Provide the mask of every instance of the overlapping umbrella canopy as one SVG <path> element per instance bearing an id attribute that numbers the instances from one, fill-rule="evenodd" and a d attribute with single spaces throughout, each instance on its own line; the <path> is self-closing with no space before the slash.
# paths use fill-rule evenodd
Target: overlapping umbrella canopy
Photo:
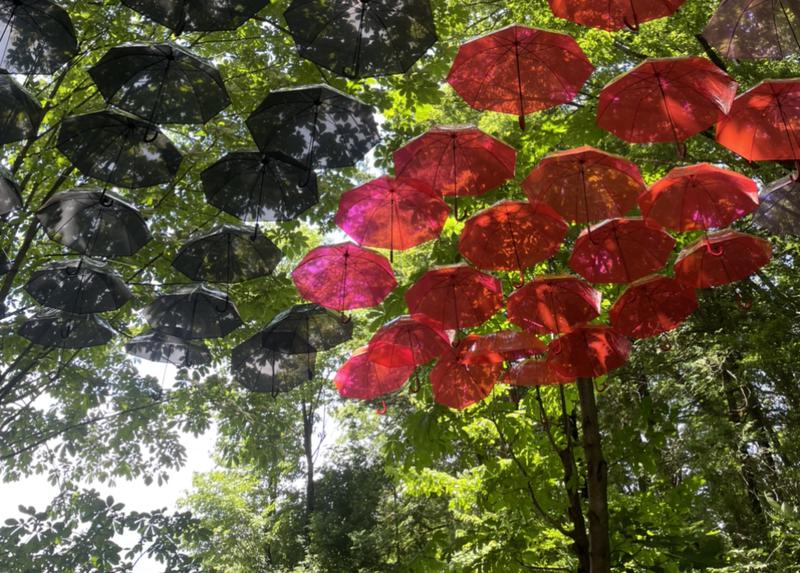
<path id="1" fill-rule="evenodd" d="M 114 330 L 104 319 L 94 314 L 69 314 L 53 309 L 47 309 L 36 314 L 21 325 L 19 329 L 19 334 L 34 343 L 43 346 L 75 349 L 86 348 L 103 345 L 109 342 L 115 334 Z"/>
<path id="2" fill-rule="evenodd" d="M 753 274 L 770 261 L 772 253 L 771 244 L 762 238 L 731 230 L 723 230 L 705 236 L 683 249 L 675 263 L 674 270 L 676 279 L 682 283 L 695 288 L 708 288 L 732 283 L 743 279 Z"/>
<path id="3" fill-rule="evenodd" d="M 269 4 L 268 0 L 122 0 L 122 3 L 139 12 L 156 22 L 169 28 L 177 34 L 190 31 L 215 31 L 236 29 Z"/>
<path id="4" fill-rule="evenodd" d="M 68 13 L 56 4 L 48 0 L 1 0 L 0 7 L 0 69 L 7 73 L 30 74 L 51 74 L 71 59 L 77 52 L 78 48 L 75 30 Z"/>
<path id="5" fill-rule="evenodd" d="M 242 325 L 242 321 L 233 302 L 223 293 L 201 285 L 188 285 L 175 288 L 170 292 L 160 295 L 143 310 L 144 317 L 153 329 L 161 333 L 178 337 L 187 340 L 191 340 L 223 337 Z"/>

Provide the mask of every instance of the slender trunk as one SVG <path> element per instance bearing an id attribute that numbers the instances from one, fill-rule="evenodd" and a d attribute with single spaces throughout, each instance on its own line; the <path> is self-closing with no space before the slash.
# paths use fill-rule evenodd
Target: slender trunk
<path id="1" fill-rule="evenodd" d="M 582 507 L 582 503 L 579 488 L 579 474 L 577 470 L 577 466 L 572 449 L 572 420 L 563 407 L 562 402 L 562 414 L 567 442 L 567 447 L 557 450 L 564 471 L 563 482 L 568 500 L 568 514 L 573 526 L 573 549 L 578 559 L 577 573 L 591 573 L 590 544 L 586 529 L 586 525 Z"/>
<path id="2" fill-rule="evenodd" d="M 310 519 L 315 507 L 314 461 L 313 456 L 313 445 L 312 441 L 313 435 L 313 410 L 304 399 L 301 403 L 303 419 L 303 444 L 306 462 L 306 509 L 307 529 L 310 525 Z"/>

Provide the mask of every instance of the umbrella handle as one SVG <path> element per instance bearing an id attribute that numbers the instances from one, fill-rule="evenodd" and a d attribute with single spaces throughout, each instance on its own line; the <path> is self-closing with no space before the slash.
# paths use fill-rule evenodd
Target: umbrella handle
<path id="1" fill-rule="evenodd" d="M 705 246 L 708 253 L 709 254 L 715 257 L 721 257 L 724 253 L 724 251 L 720 246 L 715 249 L 713 245 L 711 245 L 710 241 L 706 238 Z"/>
<path id="2" fill-rule="evenodd" d="M 640 25 L 638 21 L 636 21 L 632 24 L 628 21 L 627 16 L 623 16 L 623 22 L 626 27 L 632 32 L 637 33 L 640 31 Z"/>
<path id="3" fill-rule="evenodd" d="M 672 350 L 673 346 L 671 342 L 667 340 L 662 340 L 659 345 L 661 350 L 665 352 L 668 352 Z"/>
<path id="4" fill-rule="evenodd" d="M 346 315 L 342 313 L 339 318 L 339 322 L 342 324 L 349 324 L 352 320 L 352 316 L 350 315 Z"/>
<path id="5" fill-rule="evenodd" d="M 159 135 L 159 131 L 157 127 L 153 126 L 153 130 L 149 125 L 143 137 L 143 143 L 151 143 L 155 141 Z M 153 135 L 151 137 L 150 134 L 152 131 Z"/>
<path id="6" fill-rule="evenodd" d="M 752 299 L 745 300 L 745 299 L 738 290 L 735 295 L 735 301 L 737 305 L 741 310 L 746 312 L 750 310 L 754 303 L 754 300 Z"/>
<path id="7" fill-rule="evenodd" d="M 381 400 L 381 407 L 376 409 L 375 412 L 378 415 L 385 415 L 387 412 L 388 408 L 387 404 L 385 400 Z"/>
<path id="8" fill-rule="evenodd" d="M 563 348 L 562 343 L 560 339 L 555 339 L 552 343 L 552 352 L 555 354 L 560 354 L 563 350 Z"/>
<path id="9" fill-rule="evenodd" d="M 414 377 L 411 384 L 409 387 L 410 394 L 411 393 L 415 394 L 419 392 L 421 387 L 420 381 L 417 373 L 415 368 Z"/>
<path id="10" fill-rule="evenodd" d="M 598 386 L 597 381 L 598 380 L 593 380 L 593 384 L 596 392 L 598 393 L 602 393 L 606 391 L 609 385 L 608 380 L 607 378 L 602 384 Z"/>

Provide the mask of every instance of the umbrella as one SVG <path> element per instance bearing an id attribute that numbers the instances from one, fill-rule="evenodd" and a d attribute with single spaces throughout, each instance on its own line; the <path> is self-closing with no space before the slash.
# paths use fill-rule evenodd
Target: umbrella
<path id="1" fill-rule="evenodd" d="M 432 11 L 428 0 L 382 0 L 378 1 L 348 0 L 294 0 L 283 14 L 301 56 L 339 75 L 354 79 L 405 73 L 437 40 Z"/>
<path id="2" fill-rule="evenodd" d="M 490 318 L 502 307 L 503 301 L 502 287 L 499 280 L 466 265 L 459 264 L 436 267 L 426 272 L 405 292 L 405 299 L 411 315 L 416 319 L 419 314 L 446 330 L 467 328 L 480 325 Z"/>
<path id="3" fill-rule="evenodd" d="M 269 0 L 122 0 L 122 3 L 160 24 L 169 28 L 178 35 L 186 31 L 219 31 L 236 29 L 269 4 Z"/>
<path id="4" fill-rule="evenodd" d="M 712 47 L 723 57 L 736 60 L 766 59 L 781 60 L 800 54 L 800 45 L 798 38 L 800 31 L 796 24 L 800 19 L 800 4 L 795 0 L 722 0 L 701 34 Z"/>
<path id="5" fill-rule="evenodd" d="M 512 25 L 462 44 L 454 60 L 446 80 L 472 108 L 517 115 L 522 129 L 525 124 L 525 115 L 570 102 L 574 99 L 594 68 L 573 38 L 565 34 Z"/>
<path id="6" fill-rule="evenodd" d="M 788 160 L 800 161 L 800 80 L 787 79 L 785 80 L 765 80 L 736 98 L 727 117 L 720 120 L 716 128 L 716 139 L 722 145 L 746 159 L 753 161 Z"/>
<path id="7" fill-rule="evenodd" d="M 263 154 L 259 152 L 234 152 L 228 154 L 202 172 L 201 177 L 205 196 L 208 203 L 240 219 L 248 221 L 283 221 L 295 219 L 318 202 L 316 174 L 282 153 L 274 152 Z"/>
<path id="8" fill-rule="evenodd" d="M 275 395 L 282 391 L 288 391 L 313 378 L 315 368 L 316 356 L 314 352 L 298 354 L 287 354 L 264 346 L 264 332 L 261 331 L 237 346 L 232 350 L 231 369 L 233 376 L 238 383 L 250 391 L 269 393 Z"/>
<path id="9" fill-rule="evenodd" d="M 370 360 L 367 346 L 354 351 L 347 360 L 337 372 L 334 379 L 334 383 L 341 397 L 364 400 L 373 400 L 380 397 L 400 390 L 415 370 L 413 365 L 403 365 L 392 367 L 383 365 Z"/>
<path id="10" fill-rule="evenodd" d="M 112 111 L 101 111 L 92 113 L 69 116 L 62 121 L 57 144 L 58 149 L 85 175 L 122 187 L 135 188 L 152 186 L 169 182 L 175 177 L 181 163 L 182 155 L 174 145 L 157 127 L 130 114 Z"/>
<path id="11" fill-rule="evenodd" d="M 212 64 L 173 44 L 136 44 L 118 46 L 111 49 L 88 71 L 107 103 L 154 123 L 197 124 L 207 122 L 229 104 L 230 100 L 219 72 Z"/>
<path id="12" fill-rule="evenodd" d="M 523 182 L 522 186 L 530 202 L 545 202 L 567 220 L 582 223 L 596 222 L 611 218 L 623 216 L 635 207 L 638 195 L 647 189 L 637 166 L 620 156 L 609 154 L 588 146 L 552 153 L 544 157 Z"/>
<path id="13" fill-rule="evenodd" d="M 10 75 L 0 75 L 0 145 L 33 138 L 37 135 L 38 130 L 45 113 L 36 98 L 22 87 Z"/>
<path id="14" fill-rule="evenodd" d="M 188 368 L 207 364 L 211 362 L 211 357 L 207 348 L 202 343 L 192 342 L 153 330 L 141 334 L 130 339 L 125 345 L 126 352 L 132 355 L 149 361 L 169 363 L 181 368 Z"/>
<path id="15" fill-rule="evenodd" d="M 568 265 L 575 272 L 592 283 L 628 283 L 653 273 L 665 266 L 676 241 L 659 226 L 639 218 L 613 219 L 588 228 L 581 232 L 575 243 Z"/>
<path id="16" fill-rule="evenodd" d="M 770 243 L 762 238 L 730 230 L 722 230 L 703 237 L 682 250 L 674 265 L 675 278 L 683 284 L 696 288 L 707 288 L 724 285 L 741 280 L 753 274 L 770 261 L 772 252 Z"/>
<path id="17" fill-rule="evenodd" d="M 351 321 L 342 319 L 330 311 L 316 304 L 300 304 L 278 313 L 262 332 L 262 345 L 266 348 L 286 354 L 307 354 L 331 349 L 347 341 L 352 337 L 353 325 Z"/>
<path id="18" fill-rule="evenodd" d="M 364 157 L 380 140 L 373 108 L 346 94 L 325 85 L 310 85 L 296 88 L 273 90 L 247 119 L 247 127 L 261 151 L 280 150 L 309 168 L 330 168 L 351 166 Z"/>
<path id="19" fill-rule="evenodd" d="M 87 314 L 117 310 L 132 298 L 132 294 L 119 275 L 111 271 L 104 265 L 84 258 L 51 263 L 33 272 L 24 289 L 38 302 L 44 306 L 75 314 Z"/>
<path id="20" fill-rule="evenodd" d="M 0 275 L 5 274 L 11 270 L 12 265 L 5 252 L 0 248 Z"/>
<path id="21" fill-rule="evenodd" d="M 504 383 L 516 386 L 551 386 L 562 385 L 574 382 L 574 377 L 566 377 L 561 374 L 554 368 L 549 360 L 527 360 L 512 365 L 507 371 L 502 380 Z"/>
<path id="22" fill-rule="evenodd" d="M 295 268 L 292 273 L 292 279 L 302 297 L 329 309 L 342 311 L 375 306 L 384 300 L 397 284 L 392 268 L 385 257 L 351 243 L 342 243 L 334 245 L 317 247 L 308 253 Z"/>
<path id="23" fill-rule="evenodd" d="M 234 303 L 223 293 L 200 285 L 188 285 L 176 288 L 171 292 L 159 296 L 142 311 L 145 319 L 156 331 L 189 340 L 224 337 L 243 324 Z"/>
<path id="24" fill-rule="evenodd" d="M 418 366 L 439 357 L 450 348 L 450 342 L 446 334 L 434 325 L 418 321 L 407 315 L 402 315 L 383 325 L 372 337 L 369 342 L 369 359 L 378 364 L 389 367 L 396 367 L 406 365 Z"/>
<path id="25" fill-rule="evenodd" d="M 554 15 L 585 26 L 610 31 L 620 30 L 624 28 L 638 30 L 640 24 L 653 20 L 670 16 L 683 4 L 684 0 L 612 0 L 599 2 L 595 0 L 549 0 L 549 4 Z"/>
<path id="26" fill-rule="evenodd" d="M 504 330 L 497 332 L 479 336 L 469 341 L 464 348 L 461 357 L 461 361 L 466 364 L 470 364 L 483 362 L 500 363 L 520 360 L 538 354 L 545 354 L 548 347 L 531 333 L 523 331 Z"/>
<path id="27" fill-rule="evenodd" d="M 641 195 L 638 200 L 643 218 L 664 227 L 681 232 L 726 227 L 736 220 L 750 213 L 758 207 L 758 186 L 753 180 L 740 174 L 704 163 L 695 165 L 675 168 Z"/>
<path id="28" fill-rule="evenodd" d="M 35 215 L 50 238 L 83 255 L 108 258 L 135 255 L 152 237 L 143 218 L 136 208 L 112 192 L 91 188 L 84 188 L 57 193 L 45 202 Z"/>
<path id="29" fill-rule="evenodd" d="M 759 207 L 753 217 L 753 224 L 758 227 L 770 233 L 778 235 L 789 235 L 800 236 L 800 184 L 791 175 L 770 183 L 761 195 Z"/>
<path id="30" fill-rule="evenodd" d="M 463 352 L 475 339 L 478 335 L 468 335 L 460 344 L 443 355 L 438 361 L 430 373 L 434 399 L 438 403 L 448 407 L 461 410 L 485 399 L 489 394 L 502 373 L 502 364 L 484 361 L 467 364 L 463 363 Z"/>
<path id="31" fill-rule="evenodd" d="M 524 270 L 552 256 L 557 252 L 566 235 L 568 227 L 564 220 L 548 206 L 543 203 L 532 204 L 525 201 L 503 200 L 471 216 L 466 222 L 461 233 L 459 243 L 459 252 L 478 268 L 488 270 L 518 270 L 524 279 Z"/>
<path id="32" fill-rule="evenodd" d="M 699 133 L 725 117 L 731 107 L 738 84 L 709 60 L 701 57 L 681 57 L 646 60 L 631 70 L 623 74 L 604 87 L 600 94 L 597 115 L 597 124 L 625 141 L 636 143 L 673 142 L 679 145 L 688 138 Z"/>
<path id="33" fill-rule="evenodd" d="M 631 284 L 612 306 L 609 312 L 610 324 L 620 333 L 633 338 L 646 338 L 675 329 L 696 310 L 698 305 L 695 290 L 669 277 L 655 276 L 645 278 Z"/>
<path id="34" fill-rule="evenodd" d="M 19 334 L 32 342 L 43 346 L 75 349 L 86 348 L 103 345 L 109 342 L 116 333 L 107 322 L 97 315 L 89 314 L 76 315 L 62 312 L 52 309 L 47 309 L 39 313 L 21 325 Z"/>
<path id="35" fill-rule="evenodd" d="M 509 321 L 529 332 L 536 334 L 545 334 L 549 333 L 564 334 L 596 318 L 600 314 L 601 294 L 587 283 L 575 277 L 567 276 L 552 276 L 539 278 L 519 288 L 509 296 L 507 306 Z"/>
<path id="36" fill-rule="evenodd" d="M 4 216 L 16 209 L 22 207 L 22 200 L 19 186 L 10 173 L 0 167 L 0 217 Z"/>
<path id="37" fill-rule="evenodd" d="M 223 225 L 214 228 L 209 232 L 192 239 L 183 245 L 173 260 L 172 266 L 194 281 L 225 283 L 237 283 L 272 274 L 284 255 L 272 241 L 255 229 L 230 225 Z"/>
<path id="38" fill-rule="evenodd" d="M 552 341 L 549 346 L 548 360 L 552 368 L 563 377 L 574 378 L 582 377 L 588 378 L 601 376 L 622 366 L 626 363 L 632 347 L 630 340 L 612 328 L 605 326 L 581 327 Z"/>
<path id="39" fill-rule="evenodd" d="M 66 10 L 47 0 L 1 0 L 0 5 L 0 25 L 2 29 L 0 36 L 0 69 L 12 74 L 52 74 L 75 55 L 78 49 L 76 35 L 72 22 Z"/>

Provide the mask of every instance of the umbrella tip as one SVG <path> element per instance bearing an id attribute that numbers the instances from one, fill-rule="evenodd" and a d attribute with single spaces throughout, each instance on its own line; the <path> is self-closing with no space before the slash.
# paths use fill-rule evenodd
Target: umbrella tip
<path id="1" fill-rule="evenodd" d="M 518 122 L 521 130 L 524 131 L 526 127 L 525 115 L 520 115 L 518 119 Z"/>

